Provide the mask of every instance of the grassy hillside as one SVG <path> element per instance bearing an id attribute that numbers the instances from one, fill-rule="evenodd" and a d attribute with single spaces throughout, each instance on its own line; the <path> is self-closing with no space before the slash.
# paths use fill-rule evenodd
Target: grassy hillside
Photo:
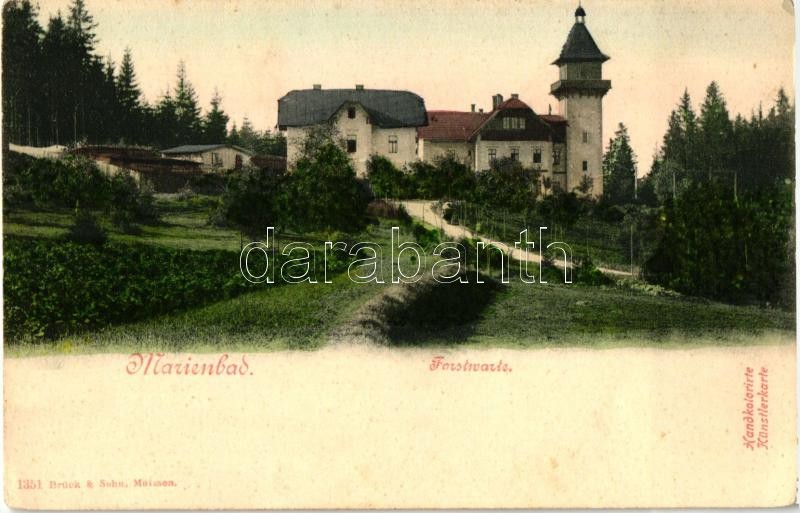
<path id="1" fill-rule="evenodd" d="M 501 285 L 486 277 L 486 284 L 446 285 L 428 281 L 419 285 L 355 284 L 344 273 L 333 278 L 331 284 L 286 284 L 263 286 L 239 296 L 130 323 L 82 332 L 52 340 L 29 341 L 5 347 L 9 355 L 85 352 L 127 352 L 137 350 L 188 351 L 313 349 L 328 343 L 356 339 L 397 346 L 451 346 L 457 344 L 516 347 L 638 345 L 664 345 L 702 343 L 727 344 L 752 343 L 757 335 L 776 332 L 788 340 L 795 327 L 794 313 L 781 310 L 734 306 L 685 297 L 628 280 L 599 286 L 559 283 L 559 272 L 547 276 L 548 284 L 525 284 L 513 279 L 517 272 L 513 270 L 511 284 Z M 198 197 L 188 200 L 160 197 L 161 223 L 143 227 L 137 235 L 108 230 L 112 242 L 135 242 L 181 249 L 222 249 L 239 252 L 240 239 L 235 230 L 210 226 L 207 221 L 213 199 Z M 20 210 L 6 213 L 4 233 L 22 234 L 57 243 L 72 221 L 70 211 L 39 212 Z M 384 219 L 356 239 L 380 243 L 384 250 L 384 272 L 389 264 L 390 225 L 397 223 Z M 284 235 L 282 245 L 292 240 L 312 241 L 321 246 L 324 236 Z"/>

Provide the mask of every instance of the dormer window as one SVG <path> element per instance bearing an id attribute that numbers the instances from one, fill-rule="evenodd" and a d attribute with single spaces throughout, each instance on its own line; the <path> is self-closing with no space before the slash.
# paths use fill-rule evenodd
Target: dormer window
<path id="1" fill-rule="evenodd" d="M 348 113 L 348 118 L 351 119 L 355 119 L 356 115 L 356 111 L 355 107 L 348 107 L 347 111 Z"/>
<path id="2" fill-rule="evenodd" d="M 519 117 L 504 117 L 503 120 L 503 129 L 509 129 L 514 130 L 525 129 L 525 118 Z"/>

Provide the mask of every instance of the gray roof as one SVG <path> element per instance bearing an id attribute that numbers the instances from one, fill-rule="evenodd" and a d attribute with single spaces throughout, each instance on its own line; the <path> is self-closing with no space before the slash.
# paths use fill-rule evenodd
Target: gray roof
<path id="1" fill-rule="evenodd" d="M 254 152 L 231 144 L 208 144 L 204 145 L 183 145 L 167 149 L 160 151 L 164 154 L 186 154 L 201 153 L 223 147 L 227 147 L 235 149 L 250 156 L 254 155 Z"/>
<path id="2" fill-rule="evenodd" d="M 406 91 L 363 89 L 307 89 L 291 91 L 278 100 L 278 124 L 279 128 L 315 125 L 328 121 L 346 103 L 358 103 L 369 113 L 372 123 L 383 128 L 412 127 L 427 125 L 427 117 L 424 101 L 419 95 Z"/>
<path id="3" fill-rule="evenodd" d="M 591 35 L 586 27 L 585 23 L 577 22 L 573 26 L 564 45 L 563 46 L 559 58 L 551 64 L 559 65 L 563 63 L 574 62 L 591 62 L 595 61 L 604 62 L 610 58 L 601 52 Z"/>

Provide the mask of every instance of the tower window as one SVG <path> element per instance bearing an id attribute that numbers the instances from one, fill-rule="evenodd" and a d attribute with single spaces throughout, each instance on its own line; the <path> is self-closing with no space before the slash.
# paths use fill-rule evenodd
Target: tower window
<path id="1" fill-rule="evenodd" d="M 535 148 L 533 152 L 533 163 L 536 164 L 540 164 L 542 161 L 542 154 L 541 149 L 537 148 Z"/>
<path id="2" fill-rule="evenodd" d="M 388 139 L 389 149 L 389 153 L 397 153 L 398 151 L 398 139 L 396 135 L 391 135 Z"/>
<path id="3" fill-rule="evenodd" d="M 520 152 L 519 148 L 515 147 L 514 147 L 512 148 L 511 149 L 511 154 L 510 156 L 513 161 L 519 161 Z"/>
<path id="4" fill-rule="evenodd" d="M 582 139 L 583 143 L 589 143 L 589 135 L 588 131 L 583 131 L 582 135 Z"/>
<path id="5" fill-rule="evenodd" d="M 588 161 L 584 160 L 582 163 L 582 169 L 584 172 L 588 172 Z"/>
<path id="6" fill-rule="evenodd" d="M 553 151 L 553 164 L 556 165 L 560 165 L 561 159 L 561 152 L 560 148 L 554 148 Z"/>
<path id="7" fill-rule="evenodd" d="M 347 138 L 346 144 L 348 153 L 356 153 L 357 149 L 357 145 L 356 136 L 354 135 L 348 135 Z"/>
<path id="8" fill-rule="evenodd" d="M 348 118 L 353 119 L 355 119 L 356 115 L 356 111 L 355 107 L 348 107 Z"/>

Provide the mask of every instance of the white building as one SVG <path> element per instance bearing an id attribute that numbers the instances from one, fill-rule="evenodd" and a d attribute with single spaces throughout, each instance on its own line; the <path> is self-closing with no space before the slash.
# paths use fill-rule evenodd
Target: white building
<path id="1" fill-rule="evenodd" d="M 603 193 L 602 168 L 602 99 L 611 87 L 610 81 L 602 79 L 602 63 L 610 58 L 601 52 L 586 27 L 584 9 L 579 6 L 575 13 L 575 22 L 557 60 L 552 63 L 559 67 L 559 80 L 552 84 L 550 93 L 559 100 L 558 115 L 538 115 L 514 93 L 506 102 L 499 93 L 492 98 L 492 112 L 472 111 L 428 111 L 428 125 L 418 129 L 420 158 L 429 162 L 449 152 L 477 171 L 488 169 L 493 159 L 510 158 L 517 159 L 527 167 L 541 170 L 543 177 L 566 192 L 578 188 L 587 176 L 592 180 L 591 194 L 599 197 Z"/>
<path id="2" fill-rule="evenodd" d="M 493 161 L 505 158 L 517 160 L 526 167 L 539 170 L 557 187 L 566 188 L 565 146 L 567 123 L 562 116 L 539 116 L 514 93 L 510 99 L 504 101 L 500 94 L 493 96 L 493 111 L 487 112 L 428 111 L 428 125 L 418 129 L 421 159 L 432 162 L 444 155 L 452 155 L 465 164 L 478 171 L 489 169 Z"/>
<path id="3" fill-rule="evenodd" d="M 579 6 L 575 13 L 575 22 L 557 60 L 551 63 L 559 67 L 559 80 L 551 85 L 550 93 L 559 100 L 558 114 L 539 115 L 515 93 L 505 101 L 500 94 L 493 96 L 491 112 L 460 111 L 426 110 L 423 98 L 408 91 L 370 90 L 357 85 L 354 89 L 323 90 L 318 84 L 311 89 L 291 91 L 278 101 L 278 127 L 286 132 L 289 169 L 296 160 L 308 129 L 315 125 L 330 124 L 336 129 L 353 161 L 358 177 L 366 176 L 366 163 L 373 153 L 385 156 L 399 167 L 417 160 L 431 161 L 449 153 L 477 171 L 489 169 L 493 160 L 506 157 L 516 159 L 527 167 L 539 170 L 552 187 L 572 192 L 590 178 L 590 195 L 601 196 L 603 191 L 602 168 L 603 135 L 602 130 L 602 99 L 611 87 L 611 82 L 602 78 L 602 64 L 610 58 L 602 53 L 586 27 L 584 9 Z"/>
<path id="4" fill-rule="evenodd" d="M 318 125 L 331 124 L 342 138 L 359 177 L 366 177 L 366 163 L 372 154 L 378 154 L 386 157 L 399 167 L 417 160 L 417 127 L 426 124 L 426 112 L 423 99 L 414 93 L 403 91 L 366 89 L 359 85 L 352 89 L 323 89 L 318 84 L 311 89 L 291 91 L 278 100 L 278 128 L 286 132 L 287 144 L 287 162 L 290 169 L 297 159 L 308 129 Z"/>
<path id="5" fill-rule="evenodd" d="M 168 158 L 187 160 L 200 163 L 202 170 L 208 172 L 220 170 L 237 169 L 250 165 L 250 160 L 255 154 L 249 150 L 229 144 L 213 144 L 209 145 L 184 145 L 160 151 L 163 157 Z"/>

